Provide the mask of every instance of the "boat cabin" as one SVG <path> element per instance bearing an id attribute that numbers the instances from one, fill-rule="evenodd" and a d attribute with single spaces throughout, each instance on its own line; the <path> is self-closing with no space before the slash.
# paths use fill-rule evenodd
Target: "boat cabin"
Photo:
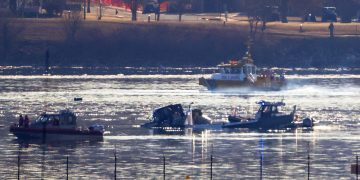
<path id="1" fill-rule="evenodd" d="M 283 113 L 280 112 L 280 108 L 281 106 L 285 106 L 285 103 L 283 102 L 272 102 L 264 101 L 260 101 L 256 103 L 260 105 L 260 107 L 256 115 L 256 116 L 265 117 L 271 117 L 276 116 Z"/>
<path id="2" fill-rule="evenodd" d="M 247 52 L 245 56 L 240 60 L 230 60 L 229 63 L 223 63 L 219 65 L 218 66 L 218 73 L 216 73 L 212 75 L 212 79 L 217 80 L 238 80 L 243 81 L 249 78 L 249 77 L 254 81 L 256 81 L 257 75 L 257 68 L 253 63 L 252 57 L 251 56 L 249 52 Z"/>
<path id="3" fill-rule="evenodd" d="M 39 116 L 35 121 L 30 124 L 30 127 L 35 128 L 41 128 L 45 126 L 48 128 L 59 128 L 72 129 L 76 129 L 76 121 L 77 119 L 75 114 L 69 110 L 63 110 L 56 114 L 50 114 L 44 113 Z"/>

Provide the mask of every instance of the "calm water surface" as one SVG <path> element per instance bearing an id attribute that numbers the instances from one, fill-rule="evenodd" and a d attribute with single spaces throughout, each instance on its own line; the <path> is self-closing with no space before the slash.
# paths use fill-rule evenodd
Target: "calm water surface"
<path id="1" fill-rule="evenodd" d="M 360 152 L 360 75 L 329 75 L 289 75 L 289 85 L 285 90 L 274 92 L 255 92 L 244 89 L 236 89 L 217 92 L 210 92 L 198 86 L 197 79 L 201 75 L 109 75 L 29 76 L 20 76 L 4 75 L 0 76 L 0 179 L 17 179 L 17 155 L 21 155 L 21 177 L 25 179 L 64 179 L 66 175 L 66 156 L 69 156 L 70 179 L 112 179 L 114 170 L 114 150 L 116 146 L 118 162 L 117 167 L 117 177 L 123 179 L 162 179 L 162 156 L 166 157 L 166 176 L 170 179 L 182 179 L 188 174 L 193 179 L 210 179 L 210 154 L 214 155 L 213 172 L 213 179 L 259 179 L 261 171 L 264 179 L 307 179 L 307 156 L 310 152 L 311 176 L 315 179 L 352 179 L 356 177 L 350 174 L 350 165 L 355 163 L 355 155 Z M 242 112 L 249 113 L 256 109 L 255 102 L 261 100 L 277 101 L 282 99 L 285 101 L 290 111 L 293 105 L 297 105 L 301 116 L 311 116 L 320 122 L 313 131 L 298 130 L 287 132 L 261 132 L 241 130 L 226 130 L 195 132 L 190 131 L 174 134 L 165 134 L 138 127 L 141 123 L 145 123 L 154 108 L 174 103 L 189 104 L 194 101 L 194 107 L 203 109 L 203 113 L 215 121 L 224 121 L 234 107 L 239 107 Z M 84 127 L 96 123 L 104 124 L 110 133 L 101 141 L 94 142 L 90 141 L 29 141 L 25 142 L 17 140 L 8 130 L 9 125 L 16 122 L 18 113 L 27 114 L 33 119 L 42 112 L 54 112 L 66 108 L 72 109 L 78 116 L 78 124 Z M 73 97 L 83 97 L 83 102 L 73 102 Z"/>

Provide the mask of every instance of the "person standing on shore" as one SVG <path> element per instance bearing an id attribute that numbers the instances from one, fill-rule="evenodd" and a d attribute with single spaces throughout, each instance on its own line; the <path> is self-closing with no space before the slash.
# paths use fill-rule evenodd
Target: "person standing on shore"
<path id="1" fill-rule="evenodd" d="M 333 22 L 331 22 L 328 28 L 329 28 L 330 38 L 333 38 L 334 36 L 334 26 Z"/>

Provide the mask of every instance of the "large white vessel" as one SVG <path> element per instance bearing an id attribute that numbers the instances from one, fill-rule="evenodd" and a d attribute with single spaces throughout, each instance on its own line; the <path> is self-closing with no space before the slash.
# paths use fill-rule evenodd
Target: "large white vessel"
<path id="1" fill-rule="evenodd" d="M 211 90 L 223 88 L 229 88 L 248 87 L 267 90 L 277 90 L 284 86 L 286 82 L 284 74 L 276 74 L 269 70 L 263 72 L 259 72 L 256 66 L 253 62 L 250 51 L 247 51 L 245 55 L 242 59 L 238 60 L 230 60 L 229 63 L 223 63 L 218 65 L 218 72 L 211 75 L 211 77 L 207 79 L 202 76 L 199 80 L 199 84 L 204 86 Z"/>

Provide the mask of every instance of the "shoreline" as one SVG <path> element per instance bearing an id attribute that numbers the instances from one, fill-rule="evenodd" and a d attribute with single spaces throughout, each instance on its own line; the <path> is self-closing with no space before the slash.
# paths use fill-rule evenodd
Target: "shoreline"
<path id="1" fill-rule="evenodd" d="M 91 20 L 81 21 L 75 34 L 69 39 L 69 32 L 64 31 L 65 21 L 60 18 L 55 19 L 16 19 L 11 22 L 11 27 L 20 32 L 12 40 L 10 48 L 3 57 L 0 65 L 15 66 L 23 65 L 42 66 L 45 60 L 45 52 L 48 47 L 50 54 L 50 65 L 66 67 L 70 65 L 75 66 L 85 66 L 90 67 L 105 66 L 161 67 L 165 66 L 182 67 L 210 67 L 232 59 L 240 59 L 246 51 L 247 35 L 247 23 L 241 22 L 234 22 L 223 25 L 219 23 L 171 22 L 158 22 L 98 21 Z M 258 33 L 257 38 L 254 42 L 252 53 L 257 66 L 264 67 L 277 67 L 288 68 L 299 67 L 336 68 L 343 67 L 356 68 L 360 67 L 360 36 L 353 30 L 360 23 L 342 24 L 336 24 L 335 38 L 327 38 L 327 23 L 305 23 L 305 33 L 298 32 L 298 23 L 268 23 L 266 31 Z M 0 53 L 4 55 L 4 49 Z"/>

